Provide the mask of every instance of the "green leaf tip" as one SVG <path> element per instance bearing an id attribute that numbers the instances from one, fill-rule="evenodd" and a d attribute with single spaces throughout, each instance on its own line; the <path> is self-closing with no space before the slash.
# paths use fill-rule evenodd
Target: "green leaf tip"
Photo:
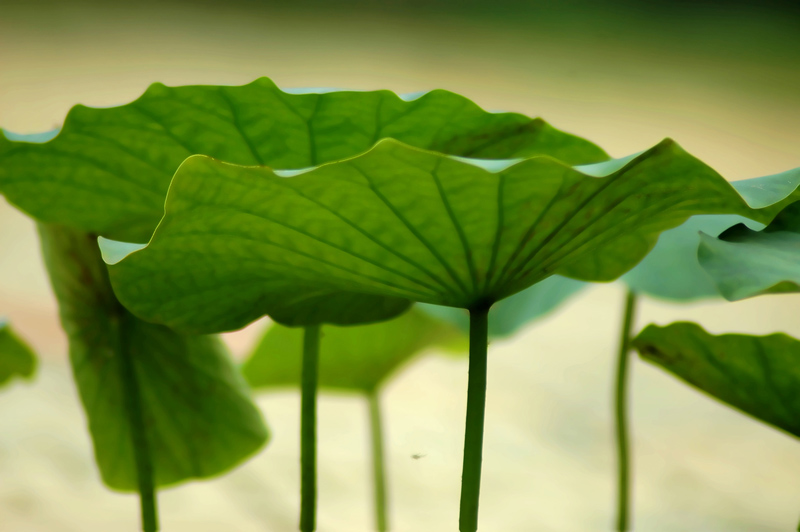
<path id="1" fill-rule="evenodd" d="M 675 227 L 696 213 L 754 214 L 724 178 L 668 140 L 627 160 L 616 171 L 598 179 L 549 156 L 531 157 L 496 173 L 388 138 L 359 156 L 323 165 L 296 177 L 278 178 L 270 168 L 242 167 L 198 156 L 184 164 L 174 178 L 166 202 L 165 217 L 147 247 L 110 267 L 112 281 L 123 303 L 139 315 L 176 328 L 204 332 L 238 328 L 263 314 L 291 319 L 293 302 L 336 294 L 420 302 L 468 309 L 501 300 L 555 274 L 590 281 L 611 281 L 639 262 L 650 250 L 661 231 Z M 303 318 L 287 324 L 305 324 Z"/>
<path id="2" fill-rule="evenodd" d="M 98 243 L 103 261 L 109 265 L 116 264 L 132 253 L 145 248 L 147 244 L 140 244 L 116 241 L 102 237 L 98 237 Z"/>
<path id="3" fill-rule="evenodd" d="M 800 438 L 800 394 L 796 393 L 800 386 L 800 341 L 782 333 L 763 336 L 736 334 L 711 335 L 695 323 L 682 322 L 664 326 L 649 325 L 631 343 L 646 360 L 659 366 L 700 390 L 737 409 Z"/>
<path id="4" fill-rule="evenodd" d="M 34 376 L 37 365 L 37 359 L 33 351 L 28 344 L 15 333 L 8 322 L 5 318 L 0 317 L 0 387 L 7 385 L 13 378 L 29 379 Z"/>

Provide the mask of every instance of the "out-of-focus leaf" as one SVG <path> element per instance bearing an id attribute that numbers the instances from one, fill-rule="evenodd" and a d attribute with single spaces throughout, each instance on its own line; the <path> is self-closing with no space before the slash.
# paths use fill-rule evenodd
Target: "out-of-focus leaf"
<path id="1" fill-rule="evenodd" d="M 740 216 L 728 215 L 701 215 L 692 217 L 680 226 L 662 233 L 654 249 L 633 269 L 621 278 L 634 292 L 664 299 L 678 301 L 688 301 L 720 295 L 715 284 L 697 261 L 697 247 L 700 241 L 699 232 L 714 236 L 738 223 L 745 223 L 753 229 L 760 229 L 785 206 L 800 198 L 800 191 L 796 190 L 800 182 L 800 168 L 778 174 L 739 181 L 731 183 L 750 207 L 757 209 L 754 216 L 758 222 Z"/>
<path id="2" fill-rule="evenodd" d="M 389 91 L 360 92 L 288 93 L 264 77 L 244 86 L 200 86 L 168 87 L 155 83 L 138 100 L 120 107 L 96 109 L 78 105 L 70 111 L 58 136 L 46 144 L 13 141 L 0 134 L 0 191 L 12 203 L 40 221 L 69 225 L 117 240 L 147 242 L 163 213 L 163 203 L 172 175 L 185 158 L 200 153 L 231 163 L 298 169 L 347 158 L 365 151 L 382 138 L 395 138 L 413 146 L 450 154 L 481 158 L 511 158 L 547 154 L 574 165 L 602 161 L 609 157 L 593 143 L 556 130 L 543 121 L 512 113 L 488 113 L 462 96 L 438 89 L 413 99 L 404 99 Z"/>
<path id="3" fill-rule="evenodd" d="M 430 317 L 415 308 L 398 318 L 371 325 L 347 327 L 322 326 L 319 359 L 319 386 L 325 388 L 372 393 L 400 366 L 424 350 L 433 347 L 450 347 L 457 341 L 466 345 L 466 337 L 452 326 Z M 253 388 L 300 387 L 303 329 L 272 324 L 242 368 L 244 376 Z"/>
<path id="4" fill-rule="evenodd" d="M 557 275 L 554 275 L 522 291 L 494 304 L 490 311 L 489 327 L 488 331 L 490 337 L 506 337 L 513 334 L 526 325 L 552 312 L 589 285 L 587 283 Z M 416 305 L 430 315 L 453 324 L 465 331 L 469 331 L 469 312 L 463 309 L 426 304 Z"/>
<path id="5" fill-rule="evenodd" d="M 774 334 L 766 336 L 753 336 L 738 334 L 711 335 L 695 323 L 675 323 L 665 327 L 650 325 L 633 340 L 633 347 L 638 350 L 643 358 L 657 365 L 712 396 L 760 420 L 800 437 L 800 341 L 783 334 Z"/>
<path id="6" fill-rule="evenodd" d="M 772 217 L 786 206 L 800 199 L 800 168 L 795 168 L 778 174 L 736 181 L 730 184 L 737 190 L 752 208 L 761 209 L 768 207 L 774 208 L 772 212 Z"/>
<path id="7" fill-rule="evenodd" d="M 104 482 L 110 487 L 122 490 L 135 490 L 137 476 L 121 375 L 122 357 L 130 357 L 136 376 L 149 449 L 156 485 L 162 486 L 193 478 L 206 478 L 230 469 L 261 448 L 268 435 L 259 411 L 250 398 L 248 388 L 217 337 L 178 334 L 162 326 L 143 322 L 124 309 L 114 296 L 94 238 L 82 232 L 58 226 L 40 224 L 40 232 L 45 260 L 60 308 L 62 324 L 69 337 L 71 363 L 93 441 L 96 459 Z"/>
<path id="8" fill-rule="evenodd" d="M 793 292 L 800 292 L 800 201 L 787 206 L 763 231 L 754 231 L 742 224 L 732 227 L 716 238 L 703 234 L 698 250 L 698 257 L 701 265 L 715 282 L 718 289 L 727 300 L 737 300 L 762 294 Z"/>
<path id="9" fill-rule="evenodd" d="M 9 323 L 4 319 L 0 317 L 0 387 L 6 384 L 14 377 L 26 378 L 31 378 L 35 371 L 37 363 L 35 355 L 33 351 L 12 329 Z"/>
<path id="10" fill-rule="evenodd" d="M 113 241 L 102 243 L 116 292 L 126 306 L 143 318 L 188 331 L 209 332 L 236 329 L 265 314 L 288 325 L 303 325 L 308 318 L 297 305 L 328 294 L 357 293 L 472 309 L 499 301 L 555 274 L 591 281 L 611 281 L 639 262 L 652 247 L 659 233 L 699 213 L 756 214 L 721 176 L 668 140 L 639 155 L 575 169 L 546 156 L 515 162 L 467 161 L 409 147 L 389 138 L 359 157 L 325 165 L 291 176 L 269 169 L 225 164 L 207 157 L 191 157 L 181 166 L 170 187 L 163 218 L 150 243 L 122 258 Z"/>
<path id="11" fill-rule="evenodd" d="M 754 227 L 762 227 L 764 225 L 736 215 L 700 215 L 692 217 L 680 226 L 662 233 L 652 251 L 635 267 L 620 278 L 634 292 L 658 298 L 677 301 L 687 301 L 720 296 L 716 286 L 697 261 L 697 248 L 700 241 L 700 232 L 716 236 L 726 229 L 738 223 L 747 223 Z"/>

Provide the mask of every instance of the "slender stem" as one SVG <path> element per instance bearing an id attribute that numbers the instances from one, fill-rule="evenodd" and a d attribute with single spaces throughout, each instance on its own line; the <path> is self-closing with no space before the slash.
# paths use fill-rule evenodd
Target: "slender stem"
<path id="1" fill-rule="evenodd" d="M 384 461 L 383 435 L 382 426 L 382 418 L 380 406 L 380 400 L 377 391 L 373 390 L 368 393 L 367 397 L 369 402 L 374 483 L 376 530 L 379 532 L 385 532 L 388 530 L 387 518 L 387 506 L 386 483 Z"/>
<path id="2" fill-rule="evenodd" d="M 118 318 L 119 344 L 120 375 L 123 389 L 123 399 L 130 430 L 140 498 L 142 526 L 143 532 L 157 532 L 158 526 L 157 505 L 153 469 L 146 432 L 146 428 L 142 411 L 140 391 L 136 371 L 129 348 L 128 327 L 126 321 L 126 311 L 121 310 Z"/>
<path id="3" fill-rule="evenodd" d="M 475 532 L 478 527 L 478 518 L 480 487 L 487 373 L 488 327 L 488 318 L 489 306 L 470 310 L 469 357 L 469 372 L 466 423 L 462 477 L 459 528 L 460 532 Z"/>
<path id="4" fill-rule="evenodd" d="M 316 399 L 317 391 L 320 325 L 305 327 L 304 334 L 301 393 L 301 502 L 300 528 L 301 532 L 313 532 L 316 527 L 316 500 L 317 496 L 316 475 Z"/>
<path id="5" fill-rule="evenodd" d="M 636 295 L 633 291 L 628 290 L 626 297 L 624 316 L 619 345 L 615 399 L 616 429 L 616 438 L 618 458 L 618 470 L 617 531 L 624 532 L 629 529 L 630 470 L 628 420 L 628 400 L 627 395 L 628 365 L 632 328 L 635 315 Z"/>

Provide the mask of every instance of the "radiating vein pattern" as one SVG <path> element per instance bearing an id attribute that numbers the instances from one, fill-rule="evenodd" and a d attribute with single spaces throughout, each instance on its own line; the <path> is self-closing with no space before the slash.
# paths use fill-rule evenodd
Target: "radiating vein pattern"
<path id="1" fill-rule="evenodd" d="M 551 157 L 532 157 L 496 173 L 438 153 L 413 148 L 395 140 L 385 140 L 363 155 L 318 167 L 293 177 L 278 177 L 270 168 L 230 165 L 204 157 L 189 158 L 175 176 L 166 204 L 166 214 L 149 245 L 111 267 L 112 280 L 122 301 L 141 316 L 179 328 L 207 332 L 243 326 L 242 315 L 251 320 L 300 301 L 321 300 L 326 293 L 416 301 L 463 308 L 498 301 L 558 272 L 583 280 L 611 280 L 636 264 L 651 249 L 660 231 L 676 226 L 695 213 L 751 213 L 739 194 L 715 172 L 668 140 L 632 159 L 605 177 L 588 176 Z M 326 321 L 340 324 L 336 315 Z"/>
<path id="2" fill-rule="evenodd" d="M 606 160 L 608 155 L 592 143 L 556 130 L 540 120 L 511 113 L 488 113 L 466 98 L 444 91 L 432 91 L 409 103 L 390 91 L 359 92 L 342 91 L 319 94 L 290 94 L 282 91 L 266 78 L 241 87 L 209 86 L 168 87 L 155 83 L 137 100 L 121 107 L 99 109 L 77 106 L 71 110 L 58 137 L 44 144 L 9 141 L 0 134 L 0 192 L 21 209 L 48 223 L 69 219 L 76 227 L 120 240 L 147 242 L 163 213 L 163 200 L 174 172 L 188 156 L 199 154 L 240 165 L 264 165 L 281 169 L 298 169 L 343 159 L 365 152 L 382 138 L 394 138 L 416 147 L 452 154 L 484 158 L 507 158 L 548 154 L 575 165 Z"/>

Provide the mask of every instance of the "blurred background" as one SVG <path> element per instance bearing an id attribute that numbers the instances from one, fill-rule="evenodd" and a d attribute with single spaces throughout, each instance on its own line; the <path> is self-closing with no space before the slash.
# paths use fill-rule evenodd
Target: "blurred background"
<path id="1" fill-rule="evenodd" d="M 770 174 L 800 165 L 800 3 L 760 0 L 687 2 L 498 0 L 272 1 L 140 1 L 120 7 L 108 3 L 0 0 L 0 127 L 18 133 L 40 132 L 60 125 L 71 105 L 109 106 L 130 102 L 155 80 L 169 84 L 243 84 L 265 75 L 283 87 L 387 88 L 402 93 L 442 87 L 466 95 L 486 109 L 515 111 L 544 118 L 556 127 L 591 139 L 616 157 L 640 151 L 669 136 L 731 180 Z M 615 474 L 611 412 L 613 368 L 624 288 L 614 284 L 597 286 L 513 338 L 491 344 L 480 530 L 505 532 L 607 530 L 612 528 Z M 34 383 L 17 383 L 0 393 L 0 531 L 135 531 L 139 525 L 137 498 L 108 491 L 100 483 L 67 359 L 65 340 L 41 262 L 33 224 L 0 198 L 0 310 L 42 354 L 41 371 Z M 774 531 L 795 529 L 800 518 L 800 442 L 722 406 L 638 360 L 633 369 L 634 526 L 640 531 Z M 467 360 L 431 354 L 402 369 L 385 390 L 391 523 L 397 532 L 437 532 L 456 529 L 467 374 Z M 227 476 L 163 491 L 160 500 L 164 531 L 295 531 L 299 506 L 299 394 L 286 392 L 258 397 L 273 434 L 272 443 L 259 455 Z M 366 404 L 356 397 L 324 395 L 320 400 L 319 529 L 324 532 L 357 532 L 372 529 Z M 800 297 L 776 296 L 735 303 L 670 304 L 648 300 L 642 305 L 637 324 L 692 319 L 714 332 L 788 332 L 800 337 Z M 226 337 L 238 357 L 247 352 L 265 322 Z"/>

